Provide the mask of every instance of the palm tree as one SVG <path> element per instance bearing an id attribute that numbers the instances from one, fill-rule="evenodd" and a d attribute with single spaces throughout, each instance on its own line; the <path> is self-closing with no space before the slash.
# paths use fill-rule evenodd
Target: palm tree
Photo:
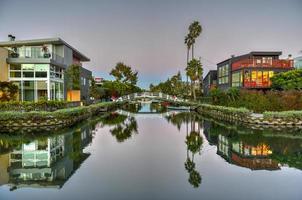
<path id="1" fill-rule="evenodd" d="M 200 75 L 201 77 L 203 71 L 201 62 L 199 60 L 193 59 L 188 63 L 188 65 L 186 69 L 186 73 L 188 77 L 189 75 L 191 82 L 191 88 L 193 95 L 194 100 L 196 100 L 195 84 L 198 79 L 199 82 Z"/>
<path id="2" fill-rule="evenodd" d="M 193 35 L 187 34 L 187 36 L 185 38 L 184 44 L 185 43 L 187 47 L 187 66 L 188 68 L 189 58 L 189 53 L 191 48 L 193 44 L 194 42 L 195 44 L 195 39 L 191 36 Z M 188 88 L 188 74 L 186 77 L 186 84 Z"/>
<path id="3" fill-rule="evenodd" d="M 189 29 L 189 35 L 193 38 L 192 49 L 192 59 L 194 59 L 194 48 L 195 40 L 199 37 L 202 32 L 202 27 L 198 21 L 194 21 L 194 22 L 190 24 Z"/>

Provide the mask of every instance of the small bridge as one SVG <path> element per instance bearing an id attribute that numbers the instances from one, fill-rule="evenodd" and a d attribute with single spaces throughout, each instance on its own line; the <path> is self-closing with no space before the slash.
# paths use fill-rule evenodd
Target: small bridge
<path id="1" fill-rule="evenodd" d="M 149 100 L 153 102 L 167 101 L 182 102 L 186 102 L 187 100 L 172 95 L 168 95 L 160 92 L 143 92 L 141 93 L 135 93 L 123 96 L 118 98 L 116 101 L 120 102 L 127 101 L 144 101 Z"/>

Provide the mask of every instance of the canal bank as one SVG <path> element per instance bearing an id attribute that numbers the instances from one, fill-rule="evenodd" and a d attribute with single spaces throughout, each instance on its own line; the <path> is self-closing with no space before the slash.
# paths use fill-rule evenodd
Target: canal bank
<path id="1" fill-rule="evenodd" d="M 109 111 L 115 109 L 120 104 L 113 102 L 104 102 L 100 103 L 94 104 L 93 105 L 62 109 L 57 110 L 52 112 L 40 111 L 22 112 L 6 111 L 0 113 L 0 122 L 1 132 L 14 132 L 20 130 L 24 131 L 29 132 L 33 130 L 51 130 L 71 126 L 79 122 L 89 118 L 100 113 Z"/>
<path id="2" fill-rule="evenodd" d="M 294 111 L 272 112 L 265 112 L 261 114 L 255 113 L 245 108 L 238 108 L 219 106 L 207 104 L 199 104 L 195 110 L 200 114 L 209 116 L 216 119 L 230 122 L 239 123 L 237 122 L 243 123 L 258 129 L 259 128 L 302 128 L 302 111 Z"/>

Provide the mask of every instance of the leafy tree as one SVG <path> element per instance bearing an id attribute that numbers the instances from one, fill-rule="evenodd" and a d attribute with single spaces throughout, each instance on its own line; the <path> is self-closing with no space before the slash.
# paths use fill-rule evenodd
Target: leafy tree
<path id="1" fill-rule="evenodd" d="M 120 62 L 116 64 L 115 68 L 111 70 L 110 75 L 114 76 L 117 82 L 118 81 L 134 85 L 136 85 L 138 80 L 138 73 L 137 71 L 133 71 L 130 66 L 128 66 L 121 62 Z"/>
<path id="2" fill-rule="evenodd" d="M 286 72 L 276 74 L 271 80 L 272 80 L 272 87 L 273 89 L 282 90 L 302 90 L 302 69 L 296 69 L 298 70 L 293 70 Z"/>
<path id="3" fill-rule="evenodd" d="M 66 86 L 68 90 L 80 90 L 80 84 L 81 84 L 80 80 L 80 76 L 81 66 L 73 64 L 68 67 L 65 73 L 67 82 Z"/>
<path id="4" fill-rule="evenodd" d="M 16 96 L 18 92 L 18 86 L 15 85 L 11 82 L 0 82 L 0 101 L 6 101 L 15 100 L 16 98 Z"/>
<path id="5" fill-rule="evenodd" d="M 201 76 L 202 78 L 203 70 L 202 65 L 200 61 L 196 59 L 192 59 L 188 64 L 188 67 L 186 69 L 186 73 L 189 78 L 190 78 L 191 82 L 191 88 L 193 95 L 193 99 L 196 100 L 196 82 L 198 82 L 200 78 Z M 198 84 L 199 90 L 200 88 L 200 84 Z"/>

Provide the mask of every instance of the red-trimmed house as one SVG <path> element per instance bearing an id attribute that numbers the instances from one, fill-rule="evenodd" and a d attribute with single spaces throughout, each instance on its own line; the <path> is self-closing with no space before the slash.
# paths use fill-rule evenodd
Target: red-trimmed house
<path id="1" fill-rule="evenodd" d="M 234 56 L 217 64 L 217 87 L 221 89 L 225 90 L 231 87 L 236 87 L 250 89 L 269 89 L 271 86 L 271 78 L 276 73 L 288 71 L 294 69 L 294 64 L 293 60 L 289 57 L 288 59 L 280 59 L 279 57 L 283 52 L 266 52 L 254 51 L 247 54 L 239 56 Z"/>

